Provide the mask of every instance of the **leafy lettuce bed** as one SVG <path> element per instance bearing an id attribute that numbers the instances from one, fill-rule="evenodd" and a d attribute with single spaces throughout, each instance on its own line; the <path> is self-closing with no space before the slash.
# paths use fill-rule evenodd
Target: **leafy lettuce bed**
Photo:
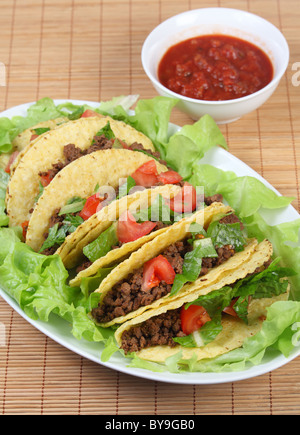
<path id="1" fill-rule="evenodd" d="M 188 361 L 182 361 L 180 352 L 167 360 L 166 365 L 144 362 L 135 355 L 130 355 L 130 366 L 156 371 L 169 371 L 174 372 L 189 371 L 216 372 L 232 370 L 242 370 L 250 364 L 259 364 L 267 354 L 271 355 L 279 351 L 287 357 L 294 348 L 298 322 L 300 322 L 300 250 L 299 237 L 300 219 L 274 226 L 269 225 L 262 216 L 262 208 L 276 211 L 289 205 L 293 199 L 277 195 L 257 179 L 249 176 L 238 177 L 234 172 L 221 170 L 211 165 L 201 164 L 201 160 L 209 149 L 216 146 L 227 147 L 224 137 L 211 117 L 207 115 L 194 124 L 185 126 L 169 138 L 169 122 L 172 110 L 178 100 L 161 97 L 138 101 L 133 116 L 126 112 L 136 100 L 135 96 L 116 98 L 109 102 L 101 103 L 96 110 L 100 113 L 108 114 L 116 119 L 122 120 L 149 136 L 164 159 L 188 181 L 196 186 L 204 186 L 206 195 L 221 193 L 226 201 L 235 209 L 247 228 L 249 236 L 254 236 L 261 240 L 267 238 L 273 243 L 275 254 L 281 258 L 282 265 L 292 268 L 297 274 L 291 278 L 291 287 L 290 300 L 286 302 L 277 302 L 270 307 L 261 332 L 246 341 L 243 347 L 215 359 L 198 362 L 193 358 Z M 118 350 L 113 337 L 114 330 L 97 327 L 88 316 L 89 311 L 98 304 L 99 295 L 91 292 L 90 287 L 83 283 L 82 288 L 73 289 L 68 286 L 68 275 L 59 256 L 46 257 L 32 251 L 22 240 L 22 231 L 18 228 L 7 228 L 8 218 L 5 213 L 5 192 L 10 177 L 0 168 L 0 287 L 15 300 L 29 317 L 47 322 L 51 314 L 57 315 L 66 320 L 71 326 L 71 331 L 75 338 L 104 343 L 105 347 L 101 354 L 102 361 L 108 361 L 111 355 Z M 0 118 L 0 160 L 7 161 L 7 156 L 12 150 L 12 140 L 22 131 L 40 122 L 62 116 L 68 116 L 71 120 L 79 117 L 88 106 L 77 106 L 71 103 L 57 105 L 49 98 L 45 98 L 32 105 L 25 117 Z"/>

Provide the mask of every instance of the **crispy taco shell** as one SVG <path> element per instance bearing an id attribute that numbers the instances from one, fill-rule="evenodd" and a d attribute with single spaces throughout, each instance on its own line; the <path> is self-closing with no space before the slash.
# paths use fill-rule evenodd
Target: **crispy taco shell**
<path id="1" fill-rule="evenodd" d="M 249 306 L 248 325 L 241 320 L 228 315 L 223 315 L 222 323 L 223 329 L 221 333 L 217 336 L 215 340 L 203 347 L 192 348 L 182 347 L 179 344 L 173 347 L 162 345 L 149 347 L 141 350 L 135 353 L 141 358 L 149 361 L 163 363 L 169 357 L 181 351 L 183 360 L 188 359 L 196 355 L 197 360 L 216 357 L 242 346 L 245 339 L 256 334 L 261 328 L 263 320 L 266 315 L 266 308 L 278 300 L 286 300 L 289 295 L 285 294 L 277 297 L 264 299 L 252 300 Z M 141 315 L 130 320 L 120 326 L 115 333 L 115 337 L 118 344 L 121 348 L 123 332 L 130 330 L 133 327 L 138 326 L 147 320 L 153 318 L 169 311 L 181 308 L 184 304 L 192 302 L 201 296 L 228 285 L 232 284 L 248 275 L 250 273 L 254 273 L 256 269 L 269 260 L 272 254 L 272 246 L 270 242 L 266 240 L 256 246 L 254 252 L 238 267 L 230 273 L 220 276 L 218 280 L 214 282 L 210 281 L 209 285 L 204 288 L 199 287 L 192 293 L 188 293 L 174 300 L 166 300 L 165 304 L 147 311 Z"/>
<path id="2" fill-rule="evenodd" d="M 42 135 L 38 136 L 36 139 L 32 140 L 31 139 L 34 134 L 36 129 L 43 128 L 48 128 L 52 130 L 63 124 L 70 121 L 67 117 L 61 117 L 54 119 L 50 120 L 41 122 L 34 126 L 29 128 L 17 135 L 15 139 L 12 142 L 14 149 L 20 151 L 19 155 L 17 157 L 14 162 L 11 166 L 10 170 L 12 175 L 20 161 L 26 153 L 36 142 L 42 138 Z M 49 133 L 47 132 L 42 134 Z"/>
<path id="3" fill-rule="evenodd" d="M 122 214 L 128 210 L 133 213 L 140 210 L 149 208 L 156 199 L 158 195 L 168 199 L 172 198 L 181 191 L 181 187 L 174 185 L 166 185 L 150 189 L 147 189 L 122 198 L 113 202 L 86 221 L 73 233 L 68 236 L 56 253 L 60 255 L 64 264 L 67 269 L 71 269 L 80 264 L 83 257 L 83 248 L 95 240 L 117 220 Z M 100 268 L 107 267 L 122 258 L 128 257 L 131 252 L 135 251 L 143 245 L 157 236 L 167 230 L 167 228 L 162 228 L 142 237 L 135 241 L 123 244 L 120 248 L 111 250 L 106 256 L 97 260 L 88 268 L 79 273 L 74 279 L 70 281 L 70 286 L 76 286 L 80 285 L 81 279 L 95 274 Z"/>
<path id="4" fill-rule="evenodd" d="M 143 153 L 121 149 L 108 149 L 110 150 L 97 151 L 91 154 L 84 156 L 65 167 L 52 181 L 44 190 L 36 205 L 30 219 L 26 239 L 26 243 L 36 251 L 39 251 L 43 245 L 45 233 L 49 230 L 49 222 L 51 217 L 57 209 L 61 209 L 69 200 L 75 197 L 87 198 L 95 193 L 95 186 L 109 186 L 115 189 L 119 186 L 119 181 L 129 176 L 144 163 L 153 159 Z M 168 170 L 165 166 L 155 161 L 159 173 Z"/>
<path id="5" fill-rule="evenodd" d="M 96 292 L 100 292 L 100 305 L 109 291 L 117 284 L 128 277 L 132 272 L 139 269 L 148 261 L 162 253 L 167 247 L 175 243 L 184 239 L 189 234 L 190 224 L 193 222 L 198 222 L 206 228 L 215 216 L 219 214 L 224 215 L 232 211 L 231 208 L 221 203 L 214 203 L 210 206 L 197 212 L 191 217 L 185 218 L 174 224 L 162 234 L 157 236 L 155 239 L 145 244 L 139 249 L 131 254 L 130 257 L 118 264 L 102 282 Z M 253 254 L 258 244 L 257 239 L 250 239 L 243 252 L 238 252 L 224 263 L 212 269 L 205 275 L 198 278 L 195 282 L 184 285 L 178 294 L 173 296 L 167 295 L 157 300 L 150 305 L 142 306 L 135 311 L 129 313 L 125 316 L 118 317 L 106 323 L 101 323 L 101 326 L 106 327 L 125 322 L 131 319 L 139 316 L 150 309 L 157 309 L 168 302 L 180 299 L 184 296 L 189 294 L 194 295 L 195 291 L 202 290 L 204 291 L 212 285 L 219 282 L 221 279 L 229 276 L 229 282 L 232 273 L 240 268 L 243 270 L 243 265 Z M 272 251 L 272 246 L 267 242 L 268 249 Z M 193 300 L 196 299 L 192 296 Z M 265 250 L 263 255 L 265 256 Z"/>
<path id="6" fill-rule="evenodd" d="M 40 191 L 40 173 L 47 172 L 53 165 L 64 161 L 64 147 L 69 144 L 73 144 L 78 148 L 84 150 L 90 147 L 93 139 L 97 132 L 105 126 L 109 120 L 111 128 L 118 139 L 123 140 L 130 146 L 135 142 L 141 143 L 144 148 L 155 151 L 154 147 L 150 139 L 130 126 L 120 121 L 116 121 L 108 117 L 92 117 L 90 118 L 83 118 L 63 124 L 42 135 L 29 145 L 26 152 L 18 162 L 10 181 L 7 191 L 6 202 L 7 213 L 10 219 L 10 226 L 14 226 L 21 225 L 24 221 L 28 221 L 30 216 L 29 211 L 33 209 L 35 205 L 35 201 Z"/>

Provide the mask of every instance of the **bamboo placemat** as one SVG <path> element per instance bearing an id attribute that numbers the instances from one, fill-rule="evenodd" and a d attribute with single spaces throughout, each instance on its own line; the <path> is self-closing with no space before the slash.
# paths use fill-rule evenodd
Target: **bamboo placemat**
<path id="1" fill-rule="evenodd" d="M 300 37 L 299 33 L 300 9 L 298 0 L 235 0 L 229 1 L 177 0 L 38 0 L 2 0 L 0 7 L 0 62 L 6 66 L 6 86 L 0 87 L 0 110 L 44 97 L 81 99 L 99 101 L 123 94 L 139 94 L 141 98 L 150 98 L 156 95 L 142 68 L 140 58 L 141 46 L 148 33 L 165 18 L 189 9 L 217 6 L 238 8 L 258 14 L 275 24 L 285 35 L 289 43 L 291 55 L 289 67 L 276 92 L 263 107 L 234 123 L 221 127 L 232 153 L 256 170 L 284 195 L 295 196 L 294 206 L 299 210 L 300 203 L 299 184 L 300 141 L 299 104 L 299 88 L 293 85 L 292 78 L 293 74 L 292 65 L 300 60 Z M 180 386 L 144 380 L 116 372 L 78 356 L 43 335 L 15 312 L 4 301 L 0 299 L 0 325 L 6 336 L 0 343 L 0 414 L 106 414 L 111 415 L 132 414 L 180 415 L 221 414 L 300 414 L 300 358 L 273 372 L 250 380 L 211 386 Z M 180 125 L 193 122 L 176 109 L 171 120 Z"/>

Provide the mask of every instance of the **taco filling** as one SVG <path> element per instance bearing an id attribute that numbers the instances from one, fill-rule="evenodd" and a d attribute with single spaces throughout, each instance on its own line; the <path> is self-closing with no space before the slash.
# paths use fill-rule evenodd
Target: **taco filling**
<path id="1" fill-rule="evenodd" d="M 137 352 L 153 346 L 167 346 L 172 348 L 180 345 L 189 348 L 201 348 L 214 340 L 222 330 L 222 319 L 229 316 L 248 325 L 248 309 L 254 299 L 270 298 L 287 293 L 288 281 L 284 278 L 293 273 L 289 269 L 278 266 L 278 260 L 273 261 L 269 260 L 243 279 L 238 280 L 233 284 L 199 297 L 194 301 L 176 309 L 167 311 L 157 316 L 153 316 L 141 323 L 125 330 L 122 334 L 120 347 L 127 353 Z M 263 315 L 260 321 L 264 320 Z"/>
<path id="2" fill-rule="evenodd" d="M 139 220 L 135 222 L 135 217 L 127 215 L 126 219 L 119 220 L 117 227 L 108 230 L 96 241 L 91 246 L 87 246 L 84 251 L 85 255 L 82 265 L 77 268 L 79 272 L 89 267 L 96 259 L 100 258 L 103 254 L 95 256 L 95 245 L 100 246 L 100 254 L 103 250 L 103 243 L 107 244 L 104 248 L 106 253 L 115 248 L 122 246 L 123 243 L 133 241 L 152 232 L 169 226 L 174 222 L 176 215 L 184 213 L 193 213 L 203 202 L 203 195 L 197 196 L 196 189 L 188 183 L 182 181 L 182 178 L 174 171 L 166 171 L 158 175 L 154 161 L 149 161 L 136 170 L 130 178 L 134 179 L 138 173 L 138 181 L 147 185 L 142 187 L 148 189 L 151 187 L 143 176 L 147 178 L 149 174 L 148 168 L 151 167 L 150 173 L 160 178 L 154 186 L 164 185 L 163 175 L 167 184 L 173 181 L 173 184 L 183 188 L 180 193 L 163 205 L 160 202 L 165 200 L 160 196 L 157 205 L 160 211 L 156 214 L 162 214 L 161 207 L 168 207 L 167 211 L 168 221 L 164 221 L 158 216 L 153 220 L 153 212 L 149 209 L 145 211 L 149 217 L 149 221 L 143 210 L 137 218 Z M 115 199 L 106 194 L 96 193 L 85 200 L 78 197 L 73 198 L 61 209 L 56 209 L 50 219 L 49 224 L 49 231 L 44 234 L 44 242 L 40 252 L 46 255 L 50 255 L 54 254 L 64 241 L 68 235 L 75 231 L 81 224 L 99 211 Z M 204 201 L 205 205 L 210 205 L 214 202 L 222 202 L 222 195 L 215 195 L 210 197 L 204 197 Z M 125 181 L 125 189 L 122 184 L 118 190 L 119 198 L 131 193 Z M 108 234 L 111 245 L 109 246 L 106 242 Z M 93 250 L 92 259 L 89 254 L 90 250 Z M 26 225 L 24 225 L 24 232 L 26 237 Z M 153 163 L 155 168 L 155 173 L 153 169 Z"/>
<path id="3" fill-rule="evenodd" d="M 134 142 L 133 144 L 127 145 L 124 141 L 117 138 L 112 130 L 109 121 L 94 137 L 90 146 L 86 149 L 82 149 L 71 143 L 64 146 L 63 150 L 64 160 L 53 164 L 52 167 L 45 171 L 39 173 L 40 181 L 42 187 L 46 187 L 61 170 L 81 157 L 100 150 L 115 149 L 126 149 L 141 152 L 153 157 L 165 165 L 165 161 L 160 160 L 160 153 L 149 149 L 145 149 L 141 143 Z"/>
<path id="4" fill-rule="evenodd" d="M 207 274 L 211 269 L 224 263 L 237 252 L 242 251 L 247 243 L 242 222 L 232 213 L 210 223 L 206 230 L 197 223 L 191 224 L 190 233 L 186 238 L 170 245 L 156 257 L 146 262 L 143 266 L 132 273 L 125 279 L 115 285 L 108 292 L 100 304 L 92 310 L 92 315 L 97 323 L 107 323 L 116 318 L 125 316 L 129 313 L 137 310 L 141 307 L 150 305 L 155 301 L 169 294 L 173 296 L 179 293 L 183 286 L 187 283 L 196 281 L 199 277 Z"/>
<path id="5" fill-rule="evenodd" d="M 117 222 L 112 225 L 106 230 L 95 240 L 83 248 L 84 257 L 81 263 L 76 270 L 77 274 L 88 268 L 97 260 L 105 255 L 113 249 L 120 248 L 123 244 L 131 242 L 151 233 L 168 227 L 182 217 L 180 214 L 174 211 L 174 202 L 177 202 L 177 208 L 181 210 L 182 203 L 179 208 L 179 201 L 175 198 L 172 205 L 172 201 L 169 202 L 159 194 L 156 199 L 148 209 L 142 209 L 133 216 L 128 210 L 124 213 Z M 206 206 L 210 205 L 214 202 L 222 202 L 222 195 L 215 195 L 212 197 L 204 197 L 204 203 Z M 202 204 L 200 195 L 195 205 L 191 206 L 193 213 Z"/>

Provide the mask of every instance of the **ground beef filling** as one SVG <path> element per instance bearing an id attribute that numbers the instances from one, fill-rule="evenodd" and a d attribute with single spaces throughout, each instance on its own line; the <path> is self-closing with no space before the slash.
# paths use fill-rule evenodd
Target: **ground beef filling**
<path id="1" fill-rule="evenodd" d="M 113 145 L 113 140 L 109 140 L 103 135 L 99 136 L 95 136 L 92 145 L 88 148 L 84 150 L 77 147 L 73 144 L 69 144 L 65 146 L 63 151 L 64 157 L 64 162 L 59 162 L 53 165 L 47 172 L 42 172 L 38 174 L 41 176 L 49 176 L 50 179 L 53 179 L 62 169 L 81 157 L 92 153 L 96 151 L 107 149 L 111 149 Z"/>
<path id="2" fill-rule="evenodd" d="M 161 345 L 166 345 L 172 347 L 177 346 L 173 339 L 176 337 L 181 337 L 185 335 L 181 330 L 180 308 L 177 310 L 172 310 L 160 315 L 147 320 L 141 324 L 130 329 L 122 334 L 122 342 L 121 347 L 126 353 L 136 352 L 144 348 Z"/>
<path id="3" fill-rule="evenodd" d="M 55 225 L 58 224 L 59 229 L 63 224 L 64 219 L 64 215 L 60 216 L 59 217 L 60 209 L 56 209 L 54 213 L 51 217 L 49 223 L 49 228 L 51 228 Z M 46 249 L 42 252 L 42 254 L 48 256 L 52 255 L 56 252 L 59 247 L 59 245 L 55 245 L 51 247 Z M 48 236 L 48 232 L 44 234 L 44 239 L 46 240 Z"/>
<path id="4" fill-rule="evenodd" d="M 117 284 L 108 292 L 103 301 L 98 307 L 93 309 L 92 314 L 96 321 L 100 323 L 106 323 L 118 317 L 127 315 L 129 313 L 134 311 L 143 306 L 147 306 L 151 304 L 155 301 L 170 293 L 172 286 L 163 281 L 157 286 L 144 293 L 141 288 L 143 277 L 143 268 L 140 268 L 124 280 Z M 192 250 L 192 245 L 186 240 L 171 244 L 166 250 L 161 253 L 170 263 L 176 274 L 181 274 L 183 266 L 185 254 Z M 217 249 L 218 257 L 214 258 L 203 258 L 200 276 L 207 274 L 210 269 L 223 263 L 233 256 L 235 252 L 231 245 L 227 245 Z"/>
<path id="5" fill-rule="evenodd" d="M 114 140 L 106 138 L 103 134 L 99 136 L 94 136 L 92 144 L 88 149 L 81 149 L 77 147 L 73 144 L 69 144 L 65 146 L 63 151 L 64 157 L 64 162 L 59 162 L 53 165 L 52 164 L 52 168 L 45 172 L 41 172 L 38 174 L 42 177 L 43 176 L 48 176 L 52 180 L 62 169 L 68 165 L 81 157 L 92 153 L 101 150 L 113 149 Z M 128 147 L 129 150 L 136 151 L 145 151 L 149 155 L 154 157 L 159 160 L 163 165 L 167 163 L 164 161 L 160 160 L 160 156 L 159 152 L 149 150 L 144 148 L 142 144 L 136 142 Z"/>
<path id="6" fill-rule="evenodd" d="M 147 320 L 141 324 L 133 327 L 122 334 L 122 340 L 121 347 L 125 352 L 125 354 L 138 351 L 152 346 L 165 345 L 172 347 L 177 345 L 173 338 L 186 336 L 181 329 L 181 323 L 180 314 L 181 308 L 170 311 L 154 317 Z M 272 261 L 271 259 L 259 267 L 253 272 L 247 275 L 248 276 L 259 273 L 268 268 Z"/>
<path id="7" fill-rule="evenodd" d="M 81 264 L 77 267 L 76 272 L 78 274 L 82 271 L 86 270 L 88 268 L 93 264 L 88 258 L 84 257 Z M 210 205 L 214 202 L 220 202 L 224 201 L 222 195 L 218 194 L 213 196 L 207 197 L 205 197 L 205 204 L 209 206 Z M 239 221 L 240 222 L 236 215 L 233 219 L 229 216 L 227 216 L 221 220 L 222 222 L 220 223 L 231 223 Z M 160 230 L 161 229 L 170 226 L 170 224 L 166 224 L 162 222 L 157 222 L 156 226 L 151 232 Z M 116 246 L 112 247 L 112 249 L 116 249 L 121 247 L 123 245 L 120 243 Z"/>

